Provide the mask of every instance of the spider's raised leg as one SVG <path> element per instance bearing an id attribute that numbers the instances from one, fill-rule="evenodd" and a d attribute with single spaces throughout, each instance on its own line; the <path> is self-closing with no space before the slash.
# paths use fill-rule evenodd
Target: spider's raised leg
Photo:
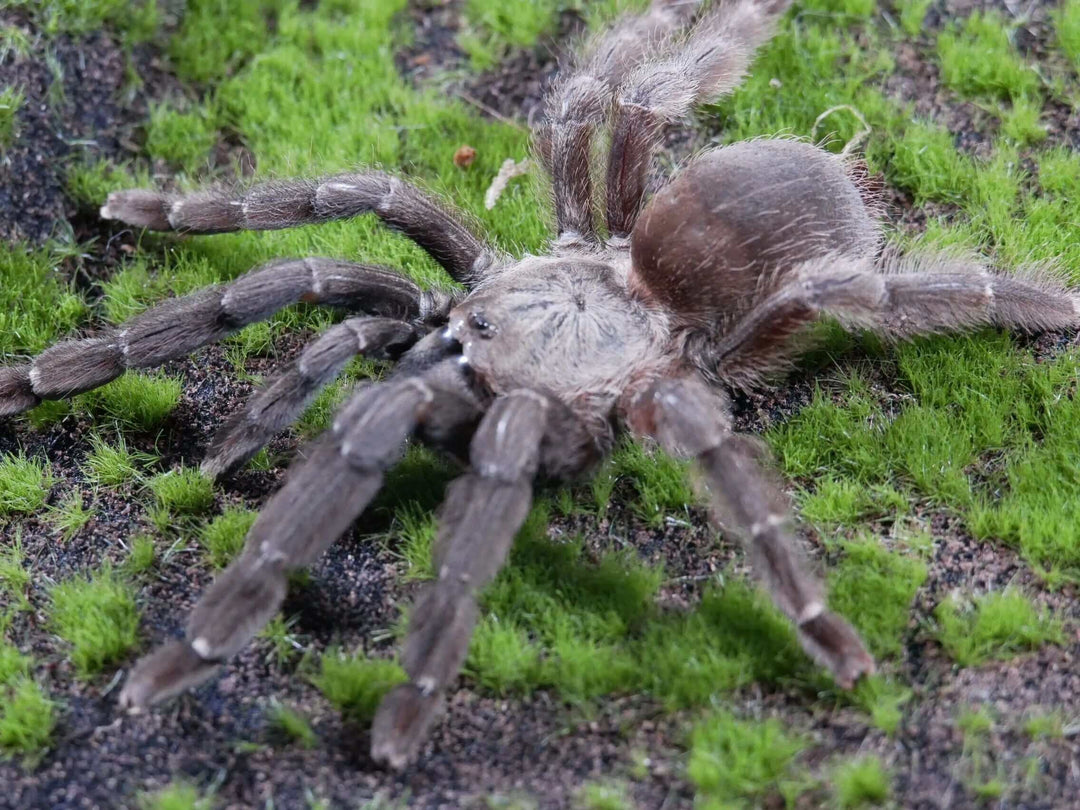
<path id="1" fill-rule="evenodd" d="M 541 463 L 548 472 L 567 474 L 595 461 L 595 443 L 561 403 L 529 390 L 518 390 L 494 401 L 473 436 L 470 452 L 471 471 L 453 482 L 448 489 L 435 546 L 436 580 L 423 592 L 413 610 L 401 660 L 411 681 L 396 688 L 382 702 L 372 727 L 372 757 L 399 769 L 413 759 L 439 709 L 444 689 L 454 680 L 465 658 L 477 613 L 475 594 L 501 570 L 513 539 L 528 514 L 532 499 L 532 481 Z M 545 443 L 545 436 L 556 438 Z"/>
<path id="2" fill-rule="evenodd" d="M 449 296 L 439 292 L 426 292 L 401 274 L 388 269 L 325 258 L 276 260 L 227 283 L 166 301 L 97 336 L 60 342 L 46 350 L 29 364 L 0 368 L 0 416 L 11 415 L 32 408 L 42 400 L 64 398 L 104 385 L 130 369 L 149 368 L 183 356 L 299 301 L 346 307 L 376 315 L 408 320 L 421 319 L 448 310 Z"/>
<path id="3" fill-rule="evenodd" d="M 558 235 L 564 239 L 594 241 L 598 238 L 593 219 L 592 148 L 595 135 L 606 120 L 615 89 L 628 73 L 649 53 L 689 21 L 700 2 L 696 0 L 656 0 L 644 14 L 624 18 L 588 47 L 563 79 L 559 80 L 545 100 L 545 118 L 536 131 L 536 149 L 552 180 Z"/>
<path id="4" fill-rule="evenodd" d="M 780 488 L 766 473 L 763 448 L 757 441 L 732 433 L 725 403 L 698 378 L 662 379 L 634 398 L 629 405 L 628 419 L 636 430 L 652 436 L 669 452 L 688 455 L 696 460 L 707 483 L 713 507 L 726 527 L 743 536 L 759 576 L 763 578 L 777 606 L 795 623 L 802 646 L 816 661 L 829 668 L 838 684 L 849 689 L 861 675 L 873 673 L 875 664 L 854 630 L 843 619 L 827 610 L 821 584 L 809 573 L 788 527 L 791 518 Z"/>
<path id="5" fill-rule="evenodd" d="M 343 174 L 315 180 L 296 179 L 257 184 L 235 194 L 209 190 L 186 195 L 175 195 L 146 190 L 130 190 L 111 193 L 101 211 L 101 217 L 155 230 L 172 230 L 193 233 L 217 233 L 241 230 L 272 230 L 353 217 L 365 213 L 375 213 L 386 225 L 405 234 L 425 250 L 457 280 L 466 283 L 476 281 L 496 260 L 496 251 L 481 240 L 464 224 L 462 214 L 452 211 L 425 192 L 401 178 L 381 172 Z"/>
<path id="6" fill-rule="evenodd" d="M 264 444 L 294 421 L 319 390 L 336 378 L 349 360 L 358 355 L 395 357 L 415 342 L 421 336 L 415 327 L 402 321 L 384 318 L 351 318 L 330 328 L 305 348 L 288 367 L 262 385 L 249 401 L 218 430 L 201 466 L 203 473 L 215 478 L 250 459 Z"/>
<path id="7" fill-rule="evenodd" d="M 674 40 L 654 59 L 644 61 L 631 71 L 616 94 L 611 146 L 607 171 L 606 200 L 607 227 L 612 235 L 625 237 L 631 233 L 643 201 L 651 160 L 659 144 L 665 126 L 685 117 L 696 106 L 733 90 L 747 70 L 756 50 L 773 36 L 777 20 L 790 5 L 790 0 L 729 0 L 712 7 L 691 30 L 685 40 Z"/>
<path id="8" fill-rule="evenodd" d="M 1080 327 L 1080 291 L 1070 290 L 1048 274 L 1018 272 L 1010 275 L 995 273 L 979 263 L 944 257 L 906 257 L 887 261 L 888 272 L 881 273 L 867 261 L 827 258 L 808 263 L 780 288 L 752 310 L 723 337 L 702 348 L 699 363 L 722 378 L 737 383 L 756 380 L 785 361 L 791 350 L 789 337 L 822 315 L 830 315 L 850 326 L 865 328 L 895 339 L 989 325 L 1029 332 Z"/>
<path id="9" fill-rule="evenodd" d="M 172 695 L 208 677 L 219 664 L 242 649 L 279 608 L 285 595 L 287 572 L 310 564 L 355 520 L 381 487 L 385 470 L 399 457 L 406 437 L 429 421 L 441 430 L 471 430 L 479 417 L 478 407 L 465 396 L 429 384 L 422 378 L 413 378 L 374 385 L 358 393 L 339 413 L 328 436 L 317 443 L 308 457 L 292 471 L 284 486 L 267 502 L 248 534 L 244 551 L 212 584 L 196 605 L 188 622 L 185 640 L 166 644 L 137 663 L 120 695 L 121 706 L 138 709 Z"/>

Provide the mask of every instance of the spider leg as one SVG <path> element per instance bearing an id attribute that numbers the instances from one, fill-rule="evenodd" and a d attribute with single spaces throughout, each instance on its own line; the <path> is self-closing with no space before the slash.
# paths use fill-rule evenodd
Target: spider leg
<path id="1" fill-rule="evenodd" d="M 372 757 L 398 770 L 412 760 L 437 714 L 445 688 L 453 681 L 464 661 L 477 616 L 475 594 L 494 577 L 502 567 L 516 533 L 527 516 L 532 500 L 532 480 L 541 464 L 548 473 L 566 474 L 590 461 L 578 451 L 587 444 L 587 431 L 560 402 L 530 390 L 519 390 L 495 400 L 474 434 L 470 451 L 471 471 L 454 481 L 448 489 L 435 544 L 435 566 L 439 575 L 420 596 L 411 615 L 402 660 L 411 681 L 395 688 L 382 702 L 372 727 Z M 551 447 L 546 437 L 555 437 L 562 450 Z"/>
<path id="2" fill-rule="evenodd" d="M 398 459 L 406 439 L 429 418 L 446 428 L 446 420 L 453 420 L 458 431 L 474 426 L 479 413 L 476 405 L 457 393 L 432 386 L 420 377 L 374 385 L 360 391 L 339 413 L 330 432 L 292 472 L 283 487 L 270 498 L 248 533 L 244 551 L 203 594 L 189 618 L 184 641 L 168 643 L 136 663 L 120 696 L 121 707 L 137 710 L 175 694 L 209 677 L 218 665 L 242 649 L 279 608 L 285 596 L 288 572 L 312 563 L 355 520 L 382 486 L 384 471 Z"/>
<path id="3" fill-rule="evenodd" d="M 744 537 L 755 565 L 778 607 L 794 622 L 802 646 L 817 661 L 828 668 L 839 685 L 849 689 L 860 676 L 873 673 L 875 664 L 854 630 L 843 619 L 827 610 L 821 584 L 811 575 L 788 528 L 791 519 L 781 489 L 765 472 L 764 448 L 751 438 L 732 433 L 726 403 L 699 378 L 662 379 L 631 400 L 627 416 L 636 430 L 654 436 L 667 451 L 693 456 L 705 478 L 714 512 L 721 517 L 724 524 Z"/>
<path id="4" fill-rule="evenodd" d="M 753 382 L 784 363 L 791 351 L 790 337 L 821 315 L 831 315 L 847 325 L 869 329 L 889 338 L 902 339 L 917 335 L 962 330 L 986 325 L 1031 332 L 1080 327 L 1080 293 L 1065 287 L 1050 274 L 1031 271 L 1008 274 L 994 273 L 981 264 L 947 257 L 907 257 L 888 260 L 885 273 L 863 261 L 832 258 L 811 262 L 735 324 L 730 330 L 703 352 L 702 365 L 710 366 L 720 378 L 736 383 Z"/>
<path id="5" fill-rule="evenodd" d="M 375 356 L 381 354 L 395 356 L 417 340 L 421 334 L 415 327 L 402 321 L 370 317 L 349 319 L 330 328 L 305 348 L 287 368 L 265 383 L 246 404 L 217 431 L 201 467 L 205 474 L 217 478 L 251 458 L 264 444 L 294 421 L 319 390 L 336 378 L 351 358 L 358 355 Z"/>
<path id="6" fill-rule="evenodd" d="M 406 235 L 431 255 L 457 280 L 466 283 L 478 280 L 496 260 L 496 251 L 481 240 L 464 224 L 462 215 L 445 207 L 431 195 L 402 179 L 384 172 L 370 171 L 310 180 L 298 179 L 260 183 L 235 194 L 209 190 L 186 195 L 176 195 L 141 189 L 113 192 L 101 210 L 101 217 L 155 230 L 195 233 L 217 233 L 244 230 L 272 230 L 353 217 L 365 213 L 374 213 L 388 226 Z"/>
<path id="7" fill-rule="evenodd" d="M 665 126 L 685 117 L 697 105 L 714 99 L 734 89 L 745 74 L 756 50 L 773 36 L 777 20 L 788 8 L 791 0 L 731 0 L 719 3 L 705 13 L 684 39 L 671 41 L 656 58 L 644 61 L 630 71 L 615 96 L 611 144 L 608 161 L 606 191 L 606 214 L 608 230 L 614 236 L 629 236 L 643 203 L 651 160 L 660 142 Z"/>
<path id="8" fill-rule="evenodd" d="M 65 398 L 104 385 L 130 369 L 155 367 L 171 359 L 182 357 L 251 323 L 265 319 L 283 307 L 301 301 L 346 307 L 385 316 L 412 320 L 437 316 L 449 308 L 449 296 L 439 292 L 425 292 L 404 276 L 388 269 L 324 258 L 278 260 L 262 266 L 229 283 L 168 300 L 95 337 L 64 341 L 49 348 L 27 365 L 0 368 L 0 416 L 17 414 L 38 404 L 41 400 Z"/>
<path id="9" fill-rule="evenodd" d="M 591 166 L 593 140 L 598 130 L 604 125 L 615 89 L 629 71 L 660 43 L 689 22 L 700 1 L 655 0 L 645 13 L 626 17 L 606 32 L 584 51 L 574 66 L 552 89 L 545 101 L 545 118 L 536 131 L 536 150 L 552 180 L 558 234 L 563 239 L 593 242 L 598 240 L 594 221 Z"/>

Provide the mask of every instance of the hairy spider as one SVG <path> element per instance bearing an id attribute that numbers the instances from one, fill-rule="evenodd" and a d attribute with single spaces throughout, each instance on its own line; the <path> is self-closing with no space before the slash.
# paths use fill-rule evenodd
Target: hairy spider
<path id="1" fill-rule="evenodd" d="M 425 291 L 393 270 L 327 258 L 284 259 L 256 269 L 234 282 L 170 300 L 98 336 L 59 343 L 25 365 L 0 369 L 0 415 L 101 386 L 131 368 L 152 367 L 195 350 L 300 299 L 363 312 L 325 331 L 221 429 L 208 450 L 202 469 L 218 477 L 252 456 L 358 353 L 398 359 L 391 377 L 358 391 L 266 505 L 248 534 L 245 550 L 205 593 L 190 616 L 185 639 L 166 644 L 136 664 L 119 698 L 124 707 L 139 709 L 200 682 L 251 640 L 283 603 L 288 572 L 312 562 L 365 509 L 411 436 L 468 459 L 469 470 L 449 486 L 436 543 L 437 578 L 421 594 L 412 613 L 401 659 L 410 680 L 387 694 L 373 723 L 372 755 L 398 768 L 413 759 L 464 659 L 476 618 L 475 594 L 497 573 L 530 507 L 533 477 L 565 478 L 585 473 L 625 430 L 696 460 L 718 521 L 742 537 L 775 602 L 793 622 L 803 647 L 846 688 L 875 665 L 849 623 L 827 610 L 823 590 L 800 557 L 781 489 L 769 476 L 760 442 L 732 432 L 725 389 L 761 385 L 798 353 L 797 334 L 822 315 L 893 339 L 989 324 L 1032 331 L 1080 325 L 1080 297 L 1045 275 L 999 275 L 977 262 L 945 256 L 915 259 L 883 254 L 875 203 L 851 163 L 814 145 L 789 139 L 758 139 L 704 151 L 645 203 L 650 163 L 666 125 L 735 86 L 790 0 L 727 0 L 702 11 L 694 1 L 656 0 L 644 14 L 624 19 L 587 47 L 549 93 L 535 148 L 552 182 L 557 234 L 547 254 L 514 260 L 483 241 L 445 207 L 403 179 L 374 171 L 256 185 L 234 196 L 211 191 L 181 196 L 136 189 L 110 195 L 101 216 L 144 228 L 200 233 L 281 228 L 372 213 L 425 248 L 465 290 Z M 603 187 L 593 170 L 594 143 L 610 137 Z"/>

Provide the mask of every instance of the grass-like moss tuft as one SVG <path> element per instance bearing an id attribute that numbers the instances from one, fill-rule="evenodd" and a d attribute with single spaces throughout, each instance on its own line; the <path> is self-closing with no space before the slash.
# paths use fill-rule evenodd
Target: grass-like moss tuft
<path id="1" fill-rule="evenodd" d="M 214 498 L 213 481 L 195 468 L 180 468 L 161 473 L 148 480 L 147 485 L 155 497 L 158 507 L 174 515 L 197 515 L 208 511 L 213 504 Z"/>
<path id="2" fill-rule="evenodd" d="M 885 550 L 879 538 L 872 537 L 843 543 L 844 557 L 829 573 L 829 606 L 841 615 L 849 617 L 875 657 L 882 658 L 899 655 L 903 649 L 903 635 L 909 621 L 911 601 L 927 576 L 926 564 L 918 558 Z"/>
<path id="3" fill-rule="evenodd" d="M 78 403 L 94 414 L 110 418 L 124 426 L 146 431 L 158 427 L 178 404 L 182 393 L 181 381 L 161 373 L 133 373 L 129 372 L 102 387 L 79 396 Z"/>
<path id="4" fill-rule="evenodd" d="M 109 487 L 117 487 L 140 480 L 143 474 L 142 468 L 157 461 L 157 457 L 151 454 L 129 450 L 125 437 L 122 433 L 117 435 L 114 443 L 110 444 L 99 434 L 91 434 L 91 451 L 86 458 L 84 466 L 87 476 L 93 483 Z"/>
<path id="5" fill-rule="evenodd" d="M 0 640 L 0 756 L 19 755 L 28 765 L 36 762 L 48 750 L 56 720 L 56 706 L 37 682 L 30 676 L 31 660 L 6 643 Z"/>
<path id="6" fill-rule="evenodd" d="M 1021 653 L 1031 651 L 1047 643 L 1062 644 L 1065 637 L 1061 622 L 1050 616 L 1046 610 L 1039 610 L 1019 591 L 1008 589 L 1001 592 L 985 594 L 965 605 L 957 598 L 950 598 L 940 603 L 935 612 L 938 625 L 938 639 L 956 662 L 963 666 L 972 666 L 994 659 L 1007 659 Z"/>
<path id="7" fill-rule="evenodd" d="M 392 661 L 368 658 L 360 654 L 348 657 L 336 650 L 330 650 L 321 657 L 321 670 L 311 680 L 334 706 L 356 722 L 370 723 L 383 696 L 396 685 L 408 680 L 400 665 Z"/>
<path id="8" fill-rule="evenodd" d="M 192 785 L 182 782 L 177 782 L 157 791 L 150 793 L 142 793 L 137 798 L 137 805 L 140 810 L 212 810 L 214 805 L 211 797 L 202 795 L 198 789 Z"/>
<path id="9" fill-rule="evenodd" d="M 87 578 L 78 577 L 58 584 L 52 589 L 51 624 L 57 635 L 71 645 L 71 659 L 80 678 L 88 678 L 109 664 L 120 660 L 135 645 L 138 622 L 138 615 L 131 587 L 111 569 L 107 567 Z"/>
<path id="10" fill-rule="evenodd" d="M 71 292 L 56 268 L 55 255 L 47 249 L 31 249 L 24 245 L 15 244 L 0 251 L 0 357 L 10 364 L 9 355 L 21 355 L 37 353 L 74 328 L 85 314 L 85 304 L 79 296 Z"/>
<path id="11" fill-rule="evenodd" d="M 975 11 L 963 20 L 963 24 L 951 25 L 939 35 L 937 46 L 943 82 L 966 97 L 991 96 L 1005 97 L 1013 100 L 1032 97 L 1038 90 L 1040 83 L 1038 74 L 1021 60 L 1009 38 L 1009 29 L 999 15 L 991 12 Z"/>
<path id="12" fill-rule="evenodd" d="M 748 801 L 757 805 L 780 798 L 793 798 L 807 786 L 805 778 L 799 777 L 794 760 L 806 745 L 800 738 L 785 730 L 779 720 L 743 721 L 726 712 L 716 712 L 699 723 L 692 731 L 687 774 L 698 790 L 698 799 L 707 807 L 739 806 Z"/>
<path id="13" fill-rule="evenodd" d="M 318 739 L 307 718 L 297 710 L 274 701 L 270 707 L 268 714 L 268 723 L 273 732 L 288 741 L 306 749 L 311 749 L 316 746 Z"/>
<path id="14" fill-rule="evenodd" d="M 27 457 L 21 454 L 0 459 L 0 516 L 34 512 L 43 506 L 54 481 L 49 464 L 39 459 Z"/>
<path id="15" fill-rule="evenodd" d="M 198 532 L 198 539 L 205 552 L 207 561 L 213 568 L 224 568 L 239 554 L 243 547 L 246 535 L 257 517 L 257 513 L 240 507 L 230 506 L 225 509 L 222 514 L 209 522 Z"/>
<path id="16" fill-rule="evenodd" d="M 17 115 L 25 97 L 19 88 L 10 86 L 0 89 L 0 153 L 14 142 L 17 132 Z"/>
<path id="17" fill-rule="evenodd" d="M 890 793 L 890 779 L 887 771 L 879 758 L 874 756 L 866 756 L 838 765 L 833 772 L 832 779 L 836 800 L 840 808 L 856 808 L 880 805 L 888 800 Z"/>

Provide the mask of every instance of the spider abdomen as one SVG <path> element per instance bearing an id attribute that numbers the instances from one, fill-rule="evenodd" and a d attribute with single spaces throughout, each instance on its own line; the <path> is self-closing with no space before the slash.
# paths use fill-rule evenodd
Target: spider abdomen
<path id="1" fill-rule="evenodd" d="M 737 316 L 776 285 L 797 264 L 826 254 L 871 255 L 877 249 L 881 230 L 842 158 L 808 143 L 791 140 L 756 140 L 739 142 L 703 153 L 654 196 L 641 214 L 631 238 L 631 285 L 636 291 L 661 302 L 689 324 L 704 325 Z"/>

